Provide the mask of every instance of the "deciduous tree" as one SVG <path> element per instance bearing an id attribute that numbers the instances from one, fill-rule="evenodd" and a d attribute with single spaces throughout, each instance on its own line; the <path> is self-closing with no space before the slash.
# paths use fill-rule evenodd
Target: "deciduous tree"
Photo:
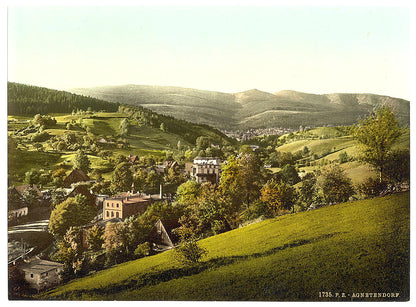
<path id="1" fill-rule="evenodd" d="M 379 173 L 379 180 L 382 181 L 385 174 L 386 165 L 389 160 L 389 156 L 391 153 L 392 146 L 397 139 L 401 134 L 401 130 L 399 124 L 392 111 L 389 107 L 381 107 L 372 114 L 362 121 L 356 126 L 355 137 L 362 146 L 362 160 L 372 165 Z"/>

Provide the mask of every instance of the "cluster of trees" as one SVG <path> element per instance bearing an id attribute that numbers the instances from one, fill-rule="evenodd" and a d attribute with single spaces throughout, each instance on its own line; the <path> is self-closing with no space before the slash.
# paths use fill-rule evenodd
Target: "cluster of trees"
<path id="1" fill-rule="evenodd" d="M 108 102 L 94 98 L 77 95 L 62 91 L 53 90 L 45 88 L 16 83 L 8 82 L 8 109 L 9 115 L 29 115 L 53 113 L 70 113 L 75 109 L 82 109 L 86 110 L 89 108 L 96 111 L 103 110 L 111 112 L 117 111 L 119 104 Z"/>
<path id="2" fill-rule="evenodd" d="M 83 244 L 82 237 L 83 234 L 81 226 L 86 224 L 87 217 L 85 212 L 83 213 L 79 212 L 80 207 L 87 205 L 82 197 L 70 198 L 57 207 L 56 212 L 51 218 L 49 227 L 56 239 L 56 245 L 55 252 L 50 258 L 65 264 L 63 275 L 64 281 L 87 274 L 90 270 L 99 270 L 111 266 L 115 264 L 150 255 L 152 252 L 148 241 L 149 235 L 155 224 L 158 219 L 178 219 L 183 213 L 182 208 L 167 202 L 153 203 L 142 216 L 132 216 L 121 222 L 113 223 L 109 223 L 104 227 L 96 225 L 88 230 L 86 239 L 87 247 Z M 58 211 L 66 210 L 67 220 L 73 222 L 64 224 L 58 217 Z M 75 214 L 80 214 L 84 218 L 83 222 L 72 219 Z M 71 207 L 65 205 L 72 203 Z"/>
<path id="3" fill-rule="evenodd" d="M 217 144 L 235 144 L 234 140 L 229 138 L 218 130 L 207 125 L 195 124 L 187 121 L 174 118 L 174 117 L 158 114 L 150 110 L 140 106 L 126 105 L 119 105 L 118 112 L 126 114 L 140 126 L 148 126 L 162 130 L 162 131 L 180 135 L 188 142 L 195 145 L 196 139 L 202 135 L 208 136 Z M 124 128 L 123 131 L 127 131 Z"/>

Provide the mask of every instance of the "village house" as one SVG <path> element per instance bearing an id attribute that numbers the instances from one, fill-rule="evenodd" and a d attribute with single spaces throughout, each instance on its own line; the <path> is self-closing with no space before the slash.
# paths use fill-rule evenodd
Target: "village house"
<path id="1" fill-rule="evenodd" d="M 213 184 L 218 184 L 219 182 L 221 171 L 221 166 L 222 162 L 220 158 L 212 157 L 196 157 L 192 163 L 187 163 L 185 166 L 185 171 L 189 174 L 191 178 L 195 180 L 196 182 L 201 183 L 209 182 Z"/>
<path id="2" fill-rule="evenodd" d="M 91 193 L 89 189 L 84 185 L 77 185 L 71 190 L 67 196 L 68 197 L 74 197 L 77 195 L 81 195 L 85 196 L 88 202 L 88 203 L 96 205 L 96 199 L 95 195 Z"/>
<path id="3" fill-rule="evenodd" d="M 31 185 L 23 185 L 14 187 L 8 191 L 8 216 L 9 220 L 11 220 L 26 216 L 29 214 L 29 208 L 24 201 L 24 196 L 25 192 L 31 189 L 35 192 L 36 196 L 36 200 L 37 204 L 42 204 L 44 195 L 35 184 Z"/>
<path id="4" fill-rule="evenodd" d="M 179 237 L 173 230 L 181 226 L 181 225 L 177 219 L 167 219 L 161 220 L 159 219 L 156 223 L 150 234 L 148 238 L 149 243 L 151 243 L 152 249 L 155 251 L 163 251 L 168 250 L 174 248 L 175 244 L 179 241 Z"/>
<path id="5" fill-rule="evenodd" d="M 19 264 L 18 269 L 24 273 L 24 279 L 29 283 L 30 287 L 35 289 L 39 291 L 45 289 L 49 288 L 58 284 L 61 282 L 60 273 L 63 269 L 63 264 L 55 262 L 39 259 L 35 259 L 31 261 L 20 265 Z"/>
<path id="6" fill-rule="evenodd" d="M 9 218 L 17 218 L 25 216 L 29 215 L 28 214 L 28 207 L 23 207 L 13 210 L 9 210 L 8 213 Z"/>
<path id="7" fill-rule="evenodd" d="M 105 199 L 103 205 L 103 219 L 108 220 L 114 218 L 119 218 L 124 219 L 130 216 L 135 215 L 143 214 L 146 210 L 149 205 L 153 202 L 152 198 L 147 196 L 143 196 L 140 194 L 124 193 L 126 194 L 110 198 Z"/>
<path id="8" fill-rule="evenodd" d="M 63 182 L 63 186 L 66 188 L 70 188 L 72 184 L 82 182 L 91 182 L 91 180 L 89 176 L 85 174 L 82 170 L 78 169 L 74 169 L 64 180 Z"/>

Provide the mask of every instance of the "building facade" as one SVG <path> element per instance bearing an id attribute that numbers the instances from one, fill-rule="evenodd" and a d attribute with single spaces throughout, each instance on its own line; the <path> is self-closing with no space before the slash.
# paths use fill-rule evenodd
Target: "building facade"
<path id="1" fill-rule="evenodd" d="M 198 157 L 194 159 L 192 165 L 187 165 L 187 170 L 191 178 L 193 178 L 196 182 L 200 183 L 204 183 L 208 182 L 214 184 L 218 184 L 220 179 L 221 171 L 221 166 L 222 162 L 220 158 L 212 157 Z"/>
<path id="2" fill-rule="evenodd" d="M 49 288 L 58 284 L 61 282 L 60 273 L 63 269 L 63 264 L 55 262 L 40 259 L 36 259 L 30 262 L 22 264 L 19 268 L 19 270 L 23 271 L 25 280 L 29 283 L 30 287 L 35 289 L 39 291 L 45 289 Z"/>
<path id="3" fill-rule="evenodd" d="M 121 197 L 106 198 L 103 204 L 103 220 L 107 220 L 115 218 L 119 218 L 124 219 L 130 216 L 143 214 L 146 210 L 148 206 L 152 203 L 152 199 L 150 197 L 146 197 L 137 194 Z"/>

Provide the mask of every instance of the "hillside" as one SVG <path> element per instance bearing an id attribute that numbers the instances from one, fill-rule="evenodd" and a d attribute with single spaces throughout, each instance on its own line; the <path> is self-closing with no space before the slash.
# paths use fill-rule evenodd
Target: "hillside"
<path id="1" fill-rule="evenodd" d="M 8 131 L 9 151 L 8 158 L 9 184 L 22 184 L 26 172 L 33 170 L 39 170 L 52 171 L 60 167 L 71 168 L 77 148 L 86 150 L 91 160 L 93 169 L 97 169 L 110 176 L 107 160 L 99 158 L 99 151 L 109 150 L 114 158 L 117 154 L 164 157 L 166 150 L 177 152 L 180 144 L 182 150 L 194 147 L 197 138 L 201 136 L 208 137 L 216 144 L 230 144 L 235 143 L 219 131 L 206 125 L 200 125 L 158 114 L 142 107 L 121 105 L 97 99 L 44 88 L 14 83 L 8 83 Z M 39 125 L 35 126 L 32 122 L 36 113 L 44 115 L 48 114 L 57 121 L 53 124 Z M 120 136 L 120 125 L 123 119 L 128 119 L 129 130 L 126 135 Z M 34 139 L 43 134 L 45 139 Z"/>
<path id="2" fill-rule="evenodd" d="M 176 87 L 129 85 L 123 86 L 110 86 L 72 89 L 72 92 L 114 102 L 145 106 L 159 113 L 194 122 L 206 124 L 221 129 L 241 129 L 274 127 L 297 128 L 301 125 L 315 127 L 330 125 L 349 125 L 368 114 L 375 106 L 388 105 L 394 109 L 399 120 L 405 124 L 409 124 L 409 101 L 397 98 L 372 94 L 339 94 L 341 93 L 319 95 L 303 93 L 294 91 L 281 91 L 273 94 L 260 91 L 255 89 L 233 94 Z"/>
<path id="3" fill-rule="evenodd" d="M 183 267 L 172 262 L 171 251 L 125 263 L 69 283 L 38 296 L 39 299 L 100 300 L 229 300 L 334 301 L 343 300 L 352 301 L 409 300 L 409 227 L 410 193 L 400 193 L 380 198 L 346 203 L 279 217 L 254 224 L 202 240 L 200 244 L 208 250 L 208 254 L 201 264 L 191 267 Z M 398 298 L 365 298 L 366 293 L 398 293 Z M 326 298 L 321 292 L 331 292 L 334 297 Z M 335 297 L 337 293 L 341 296 L 344 292 L 345 298 Z M 354 297 L 358 294 L 364 293 L 363 297 Z"/>

